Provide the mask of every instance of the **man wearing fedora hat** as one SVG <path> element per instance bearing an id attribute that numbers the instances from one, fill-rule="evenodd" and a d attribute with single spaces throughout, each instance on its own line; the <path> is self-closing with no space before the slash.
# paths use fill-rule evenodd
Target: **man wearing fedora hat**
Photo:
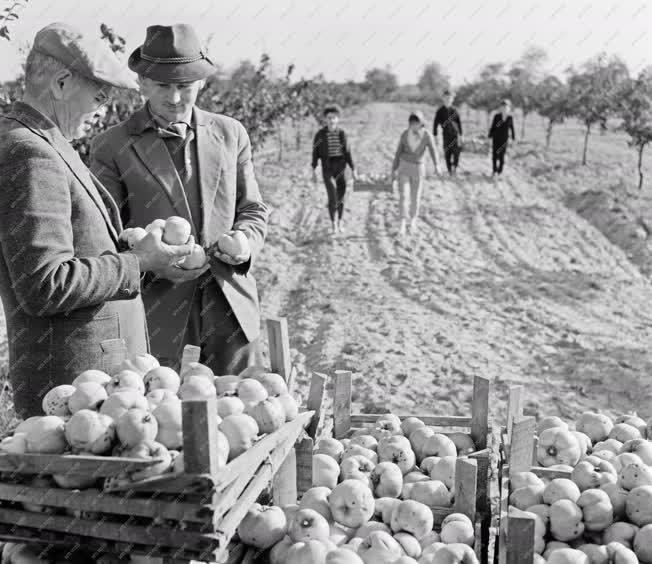
<path id="1" fill-rule="evenodd" d="M 194 238 L 208 251 L 209 264 L 203 268 L 184 270 L 172 267 L 150 273 L 144 280 L 143 293 L 153 354 L 169 366 L 177 367 L 184 344 L 201 345 L 201 361 L 211 367 L 216 374 L 234 374 L 254 363 L 260 327 L 259 307 L 256 285 L 250 269 L 263 245 L 266 234 L 268 210 L 262 199 L 254 173 L 249 136 L 241 123 L 231 117 L 205 112 L 194 105 L 206 78 L 216 72 L 192 27 L 184 24 L 168 26 L 149 26 L 144 44 L 131 54 L 128 64 L 139 76 L 141 91 L 148 102 L 124 122 L 97 136 L 91 145 L 91 167 L 119 204 L 125 225 L 142 227 L 157 219 L 176 215 L 189 221 Z M 237 231 L 244 248 L 235 256 L 224 253 L 216 245 L 219 236 Z"/>
<path id="2" fill-rule="evenodd" d="M 42 398 L 55 385 L 68 384 L 82 371 L 99 368 L 113 374 L 126 353 L 148 353 L 144 308 L 140 295 L 140 273 L 172 265 L 190 253 L 193 243 L 173 248 L 163 243 L 161 229 L 154 230 L 130 251 L 123 252 L 121 219 L 115 201 L 84 165 L 69 141 L 85 136 L 109 99 L 111 87 L 136 88 L 135 79 L 102 40 L 89 37 L 66 24 L 54 23 L 38 31 L 26 62 L 24 98 L 7 114 L 0 117 L 0 290 L 9 340 L 9 375 L 13 389 L 14 408 L 21 417 L 42 415 Z"/>

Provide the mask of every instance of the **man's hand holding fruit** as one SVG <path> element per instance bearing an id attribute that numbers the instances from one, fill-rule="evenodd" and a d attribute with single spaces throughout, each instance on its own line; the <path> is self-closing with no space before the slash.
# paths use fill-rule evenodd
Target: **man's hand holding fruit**
<path id="1" fill-rule="evenodd" d="M 251 250 L 248 238 L 244 232 L 238 229 L 227 232 L 219 237 L 216 244 L 213 248 L 213 256 L 226 263 L 235 266 L 245 263 L 251 258 Z"/>

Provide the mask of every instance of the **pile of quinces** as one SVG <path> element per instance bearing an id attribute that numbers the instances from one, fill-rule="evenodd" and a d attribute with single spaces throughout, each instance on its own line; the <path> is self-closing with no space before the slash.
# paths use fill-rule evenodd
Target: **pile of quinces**
<path id="1" fill-rule="evenodd" d="M 440 532 L 434 531 L 433 508 L 450 508 L 453 502 L 455 478 L 455 463 L 459 454 L 465 455 L 476 450 L 468 435 L 461 433 L 448 436 L 438 433 L 416 418 L 408 418 L 402 421 L 395 415 L 387 414 L 377 421 L 375 427 L 356 431 L 350 438 L 340 441 L 330 438 L 319 440 L 313 455 L 313 487 L 302 496 L 299 504 L 282 508 L 254 506 L 241 524 L 239 535 L 243 542 L 261 548 L 271 548 L 270 559 L 271 564 L 287 563 L 372 564 L 425 564 L 478 563 L 473 547 L 475 542 L 474 525 L 468 517 L 455 512 L 444 519 Z"/>
<path id="2" fill-rule="evenodd" d="M 613 562 L 620 564 L 652 563 L 652 442 L 647 439 L 650 429 L 644 420 L 632 413 L 613 419 L 599 412 L 584 412 L 572 428 L 558 417 L 547 417 L 540 420 L 537 427 L 538 440 L 537 459 L 540 466 L 567 471 L 569 476 L 550 480 L 542 479 L 531 472 L 518 472 L 510 477 L 509 513 L 516 516 L 529 515 L 535 519 L 536 551 L 535 563 L 546 562 L 553 564 L 605 564 Z"/>
<path id="3" fill-rule="evenodd" d="M 216 433 L 217 451 L 221 466 L 247 450 L 264 434 L 271 433 L 298 415 L 298 406 L 281 376 L 259 367 L 248 368 L 239 375 L 215 376 L 209 367 L 197 362 L 190 362 L 180 376 L 173 368 L 161 366 L 152 355 L 144 354 L 123 361 L 118 372 L 111 376 L 99 370 L 87 370 L 78 375 L 70 385 L 57 385 L 44 396 L 42 404 L 44 415 L 31 417 L 19 424 L 11 435 L 1 441 L 0 451 L 12 453 L 71 454 L 137 458 L 158 461 L 144 469 L 105 479 L 105 490 L 119 484 L 142 480 L 168 472 L 183 472 L 182 400 L 200 400 L 216 398 L 218 429 Z M 93 476 L 55 474 L 50 477 L 60 488 L 83 489 L 97 486 L 98 479 Z M 52 485 L 49 476 L 41 476 L 32 481 L 35 486 Z"/>

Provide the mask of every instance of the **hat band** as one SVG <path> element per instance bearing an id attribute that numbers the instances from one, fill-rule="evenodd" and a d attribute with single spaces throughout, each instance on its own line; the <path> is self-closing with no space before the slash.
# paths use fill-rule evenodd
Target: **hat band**
<path id="1" fill-rule="evenodd" d="M 200 52 L 199 56 L 193 57 L 177 57 L 163 58 L 151 57 L 146 54 L 141 50 L 140 56 L 144 60 L 154 63 L 167 64 L 190 63 L 207 58 L 204 54 Z"/>

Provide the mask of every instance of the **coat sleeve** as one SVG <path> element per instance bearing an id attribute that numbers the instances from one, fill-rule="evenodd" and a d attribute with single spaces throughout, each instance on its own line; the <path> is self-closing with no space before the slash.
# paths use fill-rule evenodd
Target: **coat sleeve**
<path id="1" fill-rule="evenodd" d="M 462 126 L 460 116 L 458 111 L 456 111 L 455 114 L 455 119 L 458 127 L 459 133 L 459 135 L 463 135 Z"/>
<path id="2" fill-rule="evenodd" d="M 70 193 L 70 178 L 62 160 L 49 145 L 29 142 L 14 150 L 21 157 L 0 162 L 0 242 L 3 255 L 6 259 L 10 280 L 18 302 L 29 315 L 41 317 L 59 314 L 86 307 L 98 306 L 107 301 L 129 299 L 138 294 L 140 286 L 139 262 L 134 254 L 107 251 L 98 257 L 76 257 L 74 251 L 73 229 L 71 222 L 72 203 Z"/>
<path id="3" fill-rule="evenodd" d="M 245 274 L 256 259 L 264 244 L 267 231 L 267 225 L 269 214 L 269 208 L 263 201 L 255 175 L 252 159 L 251 146 L 249 135 L 242 124 L 238 123 L 237 171 L 236 190 L 237 190 L 235 220 L 233 229 L 242 230 L 247 236 L 251 249 L 251 259 L 247 262 L 234 268 L 240 273 Z"/>
<path id="4" fill-rule="evenodd" d="M 90 149 L 90 169 L 115 200 L 120 210 L 122 223 L 125 228 L 129 227 L 130 217 L 127 188 L 122 179 L 121 175 L 113 157 L 114 152 L 109 141 L 105 135 L 101 134 L 92 139 Z"/>
<path id="5" fill-rule="evenodd" d="M 510 115 L 509 122 L 509 126 L 511 133 L 512 140 L 515 140 L 515 135 L 514 128 L 513 119 Z"/>
<path id="6" fill-rule="evenodd" d="M 438 109 L 437 111 L 434 118 L 433 127 L 433 135 L 436 139 L 439 125 L 440 125 L 440 113 Z"/>

